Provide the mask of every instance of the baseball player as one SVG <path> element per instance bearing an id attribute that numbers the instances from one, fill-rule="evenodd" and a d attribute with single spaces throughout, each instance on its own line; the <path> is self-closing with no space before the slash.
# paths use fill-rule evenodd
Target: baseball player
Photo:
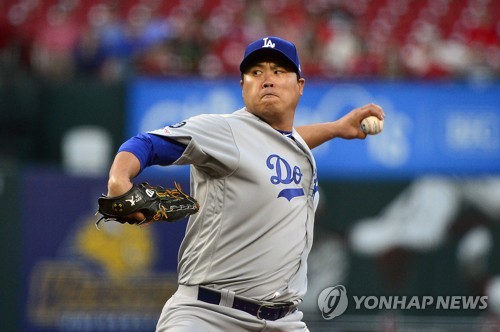
<path id="1" fill-rule="evenodd" d="M 132 187 L 134 178 L 145 168 L 152 165 L 190 165 L 191 186 L 190 193 L 200 204 L 200 211 L 190 217 L 178 257 L 178 290 L 166 303 L 157 324 L 157 331 L 308 331 L 299 307 L 307 286 L 307 258 L 312 245 L 315 208 L 318 203 L 318 181 L 315 161 L 310 149 L 336 137 L 348 139 L 366 137 L 359 127 L 363 118 L 374 115 L 383 120 L 384 114 L 381 108 L 372 104 L 354 110 L 336 121 L 293 128 L 295 110 L 305 85 L 296 48 L 291 42 L 275 37 L 266 37 L 250 44 L 246 49 L 240 66 L 242 95 L 245 107 L 230 114 L 202 114 L 154 131 L 133 137 L 121 146 L 111 166 L 108 185 L 108 196 L 121 195 Z M 138 211 L 133 217 L 141 221 L 145 217 Z"/>

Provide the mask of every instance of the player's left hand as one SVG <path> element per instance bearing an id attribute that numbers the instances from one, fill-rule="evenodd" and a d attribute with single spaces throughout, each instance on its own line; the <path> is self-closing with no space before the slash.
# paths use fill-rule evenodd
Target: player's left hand
<path id="1" fill-rule="evenodd" d="M 361 130 L 361 124 L 362 120 L 370 116 L 375 116 L 381 120 L 384 120 L 385 114 L 382 108 L 378 105 L 371 103 L 355 109 L 336 121 L 338 125 L 338 129 L 337 136 L 346 139 L 356 139 L 354 138 L 362 139 L 366 138 L 367 134 Z"/>

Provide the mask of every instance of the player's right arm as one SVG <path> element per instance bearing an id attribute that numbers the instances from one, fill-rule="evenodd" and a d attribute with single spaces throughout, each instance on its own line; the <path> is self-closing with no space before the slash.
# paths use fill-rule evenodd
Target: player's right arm
<path id="1" fill-rule="evenodd" d="M 108 184 L 108 195 L 115 196 L 120 195 L 128 191 L 132 186 L 132 179 L 136 177 L 143 169 L 152 165 L 170 165 L 182 155 L 186 146 L 171 139 L 147 133 L 132 137 L 121 145 L 110 169 Z"/>
<path id="2" fill-rule="evenodd" d="M 141 169 L 140 162 L 138 158 L 132 153 L 127 151 L 122 151 L 117 153 L 110 169 L 108 183 L 108 196 L 118 196 L 123 194 L 130 190 L 133 185 L 131 180 L 134 178 L 140 173 Z"/>
<path id="3" fill-rule="evenodd" d="M 181 156 L 186 146 L 174 141 L 151 134 L 141 134 L 131 138 L 122 144 L 112 163 L 109 173 L 107 196 L 118 196 L 123 194 L 130 190 L 133 185 L 132 180 L 145 168 L 152 165 L 170 165 Z M 130 216 L 138 220 L 144 220 L 144 215 L 138 212 Z"/>

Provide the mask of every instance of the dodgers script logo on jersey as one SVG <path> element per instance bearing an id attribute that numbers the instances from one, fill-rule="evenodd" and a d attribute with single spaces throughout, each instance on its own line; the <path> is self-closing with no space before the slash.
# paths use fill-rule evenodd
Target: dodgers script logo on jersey
<path id="1" fill-rule="evenodd" d="M 276 154 L 271 154 L 267 159 L 266 164 L 269 169 L 275 171 L 274 175 L 270 177 L 271 183 L 275 185 L 282 184 L 288 184 L 292 183 L 299 184 L 301 181 L 303 175 L 300 168 L 297 166 L 292 167 L 288 161 Z M 285 197 L 289 202 L 295 197 L 304 196 L 304 190 L 301 188 L 285 188 L 278 193 L 278 197 Z"/>

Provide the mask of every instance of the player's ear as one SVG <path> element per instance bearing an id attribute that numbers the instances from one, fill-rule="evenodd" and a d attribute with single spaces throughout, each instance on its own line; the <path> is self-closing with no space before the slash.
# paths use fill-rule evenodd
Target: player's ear
<path id="1" fill-rule="evenodd" d="M 303 93 L 303 92 L 305 84 L 305 79 L 303 78 L 299 78 L 301 79 L 298 79 L 299 88 L 299 92 L 302 97 Z"/>

